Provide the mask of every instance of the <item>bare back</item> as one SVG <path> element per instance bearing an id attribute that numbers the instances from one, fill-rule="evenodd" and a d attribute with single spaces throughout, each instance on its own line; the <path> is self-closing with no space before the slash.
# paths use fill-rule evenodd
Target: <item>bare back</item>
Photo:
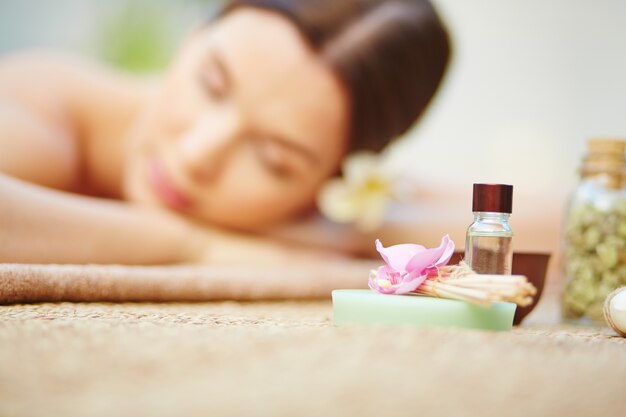
<path id="1" fill-rule="evenodd" d="M 0 172 L 30 182 L 52 188 L 86 194 L 120 198 L 121 177 L 124 137 L 148 91 L 142 82 L 120 75 L 91 63 L 66 55 L 40 52 L 8 56 L 0 60 L 0 158 Z"/>

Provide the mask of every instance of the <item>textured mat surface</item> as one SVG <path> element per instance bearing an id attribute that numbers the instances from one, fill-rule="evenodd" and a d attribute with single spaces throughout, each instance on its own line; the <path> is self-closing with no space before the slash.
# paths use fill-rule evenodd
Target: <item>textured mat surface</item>
<path id="1" fill-rule="evenodd" d="M 534 326 L 518 328 L 508 333 L 491 333 L 478 331 L 402 328 L 340 328 L 332 326 L 330 301 L 308 302 L 161 304 L 37 304 L 0 307 L 0 416 L 254 416 L 378 416 L 382 415 L 527 416 L 623 416 L 626 409 L 626 339 L 614 337 L 608 328 L 581 328 L 562 326 Z"/>

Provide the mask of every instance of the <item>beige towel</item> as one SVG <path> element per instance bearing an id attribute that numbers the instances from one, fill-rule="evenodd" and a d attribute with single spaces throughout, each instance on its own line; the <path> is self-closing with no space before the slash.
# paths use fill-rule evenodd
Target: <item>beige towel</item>
<path id="1" fill-rule="evenodd" d="M 293 299 L 329 297 L 332 289 L 366 287 L 368 268 L 362 265 L 340 264 L 331 264 L 315 266 L 299 267 L 292 265 L 285 267 L 193 266 L 145 266 L 0 264 L 0 304 L 23 303 L 51 301 L 105 301 L 116 302 L 139 301 L 179 301 Z"/>

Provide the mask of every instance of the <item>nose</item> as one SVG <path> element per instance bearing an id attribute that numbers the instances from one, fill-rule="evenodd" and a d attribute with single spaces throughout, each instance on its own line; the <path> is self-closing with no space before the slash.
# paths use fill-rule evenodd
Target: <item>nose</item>
<path id="1" fill-rule="evenodd" d="M 241 123 L 232 115 L 222 113 L 218 116 L 214 115 L 206 117 L 198 121 L 186 131 L 180 139 L 178 146 L 180 166 L 189 176 L 196 180 L 207 181 L 217 176 L 235 148 L 241 136 Z"/>

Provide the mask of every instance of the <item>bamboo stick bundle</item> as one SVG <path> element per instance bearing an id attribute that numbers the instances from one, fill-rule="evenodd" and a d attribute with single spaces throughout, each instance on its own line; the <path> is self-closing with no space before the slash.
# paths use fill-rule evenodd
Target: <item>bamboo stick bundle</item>
<path id="1" fill-rule="evenodd" d="M 436 275 L 429 276 L 414 292 L 420 295 L 435 297 L 456 299 L 488 306 L 495 302 L 505 301 L 514 303 L 522 307 L 530 305 L 536 292 L 536 288 L 529 282 L 525 276 L 519 275 L 508 276 L 504 275 L 493 275 L 477 274 L 466 264 L 462 262 L 461 264 L 439 268 Z"/>

